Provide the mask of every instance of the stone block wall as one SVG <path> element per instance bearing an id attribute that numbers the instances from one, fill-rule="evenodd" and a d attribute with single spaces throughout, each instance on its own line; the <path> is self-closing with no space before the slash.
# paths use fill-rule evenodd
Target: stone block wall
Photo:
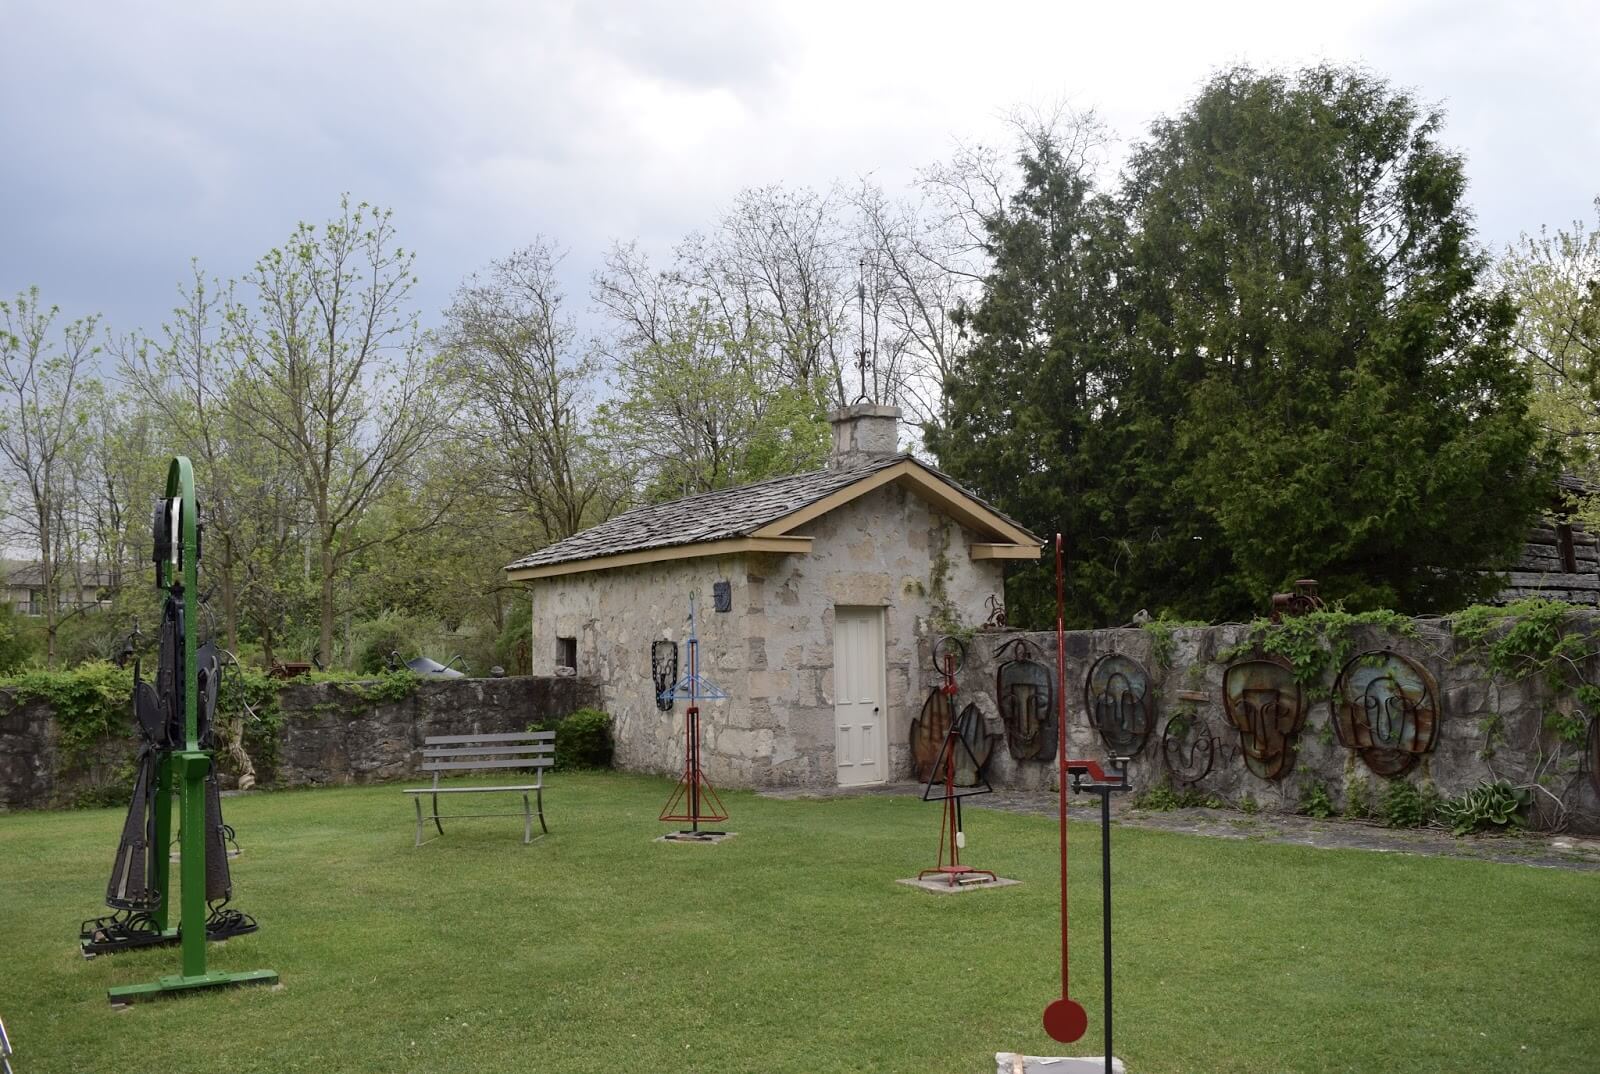
<path id="1" fill-rule="evenodd" d="M 1129 768 L 1135 791 L 1173 780 L 1162 751 L 1161 733 L 1173 716 L 1186 712 L 1205 721 L 1221 748 L 1210 773 L 1195 787 L 1237 805 L 1247 797 L 1264 810 L 1293 812 L 1313 782 L 1322 785 L 1341 809 L 1350 794 L 1365 791 L 1375 805 L 1387 783 L 1333 737 L 1329 699 L 1339 667 L 1331 666 L 1323 680 L 1307 690 L 1308 707 L 1293 768 L 1284 780 L 1268 781 L 1251 774 L 1238 752 L 1239 736 L 1229 723 L 1221 699 L 1225 656 L 1248 638 L 1243 624 L 1174 629 L 1164 645 L 1158 633 L 1142 629 L 1075 631 L 1066 633 L 1068 740 L 1072 755 L 1103 759 L 1108 751 L 1089 721 L 1084 686 L 1091 664 L 1104 653 L 1118 652 L 1139 660 L 1158 685 L 1153 733 Z M 1435 748 L 1401 779 L 1432 782 L 1441 795 L 1458 796 L 1494 778 L 1541 788 L 1534 796 L 1545 805 L 1559 797 L 1567 806 L 1572 830 L 1600 832 L 1600 805 L 1579 746 L 1561 742 L 1544 723 L 1549 712 L 1574 712 L 1575 700 L 1537 678 L 1500 681 L 1462 653 L 1447 620 L 1417 620 L 1414 639 L 1369 626 L 1352 629 L 1349 653 L 1389 648 L 1424 667 L 1437 683 L 1441 722 Z M 995 690 L 1000 647 L 1019 635 L 1015 632 L 984 632 L 970 640 L 966 662 L 958 677 L 957 709 L 975 701 L 997 740 L 988 775 L 996 786 L 1044 790 L 1055 786 L 1055 762 L 1015 761 L 1006 748 Z M 924 635 L 919 644 L 918 676 L 914 685 L 919 701 L 937 684 L 927 652 L 932 639 Z M 1057 650 L 1055 633 L 1024 634 L 1054 677 Z"/>
<path id="2" fill-rule="evenodd" d="M 592 683 L 575 677 L 511 677 L 495 679 L 455 679 L 420 683 L 411 694 L 397 701 L 374 703 L 334 682 L 290 684 L 278 696 L 284 723 L 277 737 L 276 758 L 256 757 L 258 781 L 264 786 L 295 787 L 374 782 L 414 776 L 425 736 L 517 732 L 535 722 L 557 719 L 601 700 Z M 96 801 L 126 793 L 137 745 L 131 724 L 70 759 L 63 753 L 53 713 L 43 701 L 18 706 L 8 692 L 0 689 L 0 809 L 40 808 Z M 219 750 L 224 786 L 233 782 L 226 755 Z"/>

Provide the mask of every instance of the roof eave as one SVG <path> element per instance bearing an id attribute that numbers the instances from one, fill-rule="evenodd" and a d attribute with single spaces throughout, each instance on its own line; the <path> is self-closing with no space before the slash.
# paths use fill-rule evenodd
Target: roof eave
<path id="1" fill-rule="evenodd" d="M 519 567 L 514 565 L 505 568 L 508 581 L 524 581 L 686 559 L 758 553 L 781 554 L 804 554 L 810 550 L 813 539 L 808 537 L 782 536 L 774 537 L 757 534 L 688 544 L 671 545 L 582 559 Z"/>

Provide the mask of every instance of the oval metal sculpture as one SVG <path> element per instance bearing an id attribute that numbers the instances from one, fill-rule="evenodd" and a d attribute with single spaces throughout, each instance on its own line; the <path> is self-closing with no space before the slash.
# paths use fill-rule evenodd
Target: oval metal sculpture
<path id="1" fill-rule="evenodd" d="M 1154 685 L 1144 667 L 1137 660 L 1119 653 L 1109 653 L 1100 657 L 1091 667 L 1085 683 L 1085 704 L 1091 720 L 1111 755 L 1130 758 L 1141 753 L 1153 729 L 1155 713 Z"/>
<path id="2" fill-rule="evenodd" d="M 919 716 L 913 720 L 911 731 L 911 752 L 917 780 L 926 783 L 934 774 L 955 717 L 952 697 L 942 690 L 934 689 L 926 700 Z M 976 786 L 981 782 L 999 735 L 987 732 L 983 716 L 975 704 L 969 703 L 960 712 L 959 733 L 970 759 L 957 750 L 954 784 L 961 787 Z"/>
<path id="3" fill-rule="evenodd" d="M 1218 745 L 1207 721 L 1193 713 L 1180 712 L 1169 719 L 1164 727 L 1162 739 L 1162 755 L 1168 771 L 1178 783 L 1194 785 L 1207 776 L 1214 765 L 1218 751 Z"/>
<path id="4" fill-rule="evenodd" d="M 1356 655 L 1343 666 L 1334 686 L 1332 727 L 1340 744 L 1357 752 L 1370 770 L 1389 779 L 1410 771 L 1422 756 L 1432 751 L 1437 739 L 1440 724 L 1436 684 L 1426 670 L 1393 650 L 1375 649 Z"/>
<path id="5" fill-rule="evenodd" d="M 1223 679 L 1225 711 L 1239 738 L 1239 749 L 1249 770 L 1260 778 L 1270 781 L 1282 780 L 1292 770 L 1296 755 L 1296 739 L 1306 717 L 1305 695 L 1288 663 L 1274 657 L 1257 657 L 1236 662 L 1225 670 Z"/>
<path id="6" fill-rule="evenodd" d="M 678 647 L 675 641 L 663 639 L 653 642 L 651 653 L 652 679 L 654 684 L 656 704 L 661 712 L 672 712 L 674 703 L 673 690 L 678 680 Z"/>
<path id="7" fill-rule="evenodd" d="M 1001 653 L 1010 650 L 1008 659 L 999 665 L 996 674 L 996 700 L 1004 724 L 1008 750 L 1015 760 L 1049 761 L 1054 759 L 1057 747 L 1057 735 L 1052 674 L 1048 668 L 1036 660 L 1037 651 L 1024 639 L 1020 637 L 1000 648 Z"/>

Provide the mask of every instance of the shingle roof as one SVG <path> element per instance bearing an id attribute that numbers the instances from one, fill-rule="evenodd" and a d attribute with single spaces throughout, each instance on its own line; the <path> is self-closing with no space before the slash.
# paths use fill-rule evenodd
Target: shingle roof
<path id="1" fill-rule="evenodd" d="M 514 570 L 571 562 L 624 553 L 743 537 L 874 474 L 908 460 L 1000 517 L 1006 517 L 945 475 L 907 454 L 896 454 L 845 469 L 827 469 L 771 479 L 734 488 L 699 494 L 661 504 L 640 506 L 515 561 L 505 569 Z"/>

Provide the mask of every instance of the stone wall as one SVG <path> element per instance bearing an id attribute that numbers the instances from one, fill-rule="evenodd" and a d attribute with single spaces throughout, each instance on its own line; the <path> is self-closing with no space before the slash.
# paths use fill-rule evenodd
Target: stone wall
<path id="1" fill-rule="evenodd" d="M 1335 666 L 1308 692 L 1308 709 L 1292 771 L 1280 781 L 1262 780 L 1248 770 L 1238 752 L 1239 736 L 1229 723 L 1222 703 L 1223 657 L 1246 640 L 1249 628 L 1239 625 L 1173 629 L 1163 645 L 1160 633 L 1142 629 L 1067 632 L 1067 699 L 1069 748 L 1074 755 L 1105 759 L 1108 751 L 1089 721 L 1084 689 L 1091 664 L 1103 653 L 1118 652 L 1139 660 L 1158 684 L 1153 734 L 1130 766 L 1135 791 L 1173 780 L 1162 753 L 1161 733 L 1173 716 L 1187 712 L 1205 721 L 1221 747 L 1211 772 L 1194 786 L 1236 805 L 1247 799 L 1264 810 L 1293 812 L 1313 783 L 1321 783 L 1341 809 L 1352 791 L 1378 801 L 1387 783 L 1333 737 L 1329 699 L 1339 667 Z M 1534 794 L 1543 817 L 1556 797 L 1565 802 L 1573 830 L 1600 832 L 1600 804 L 1582 759 L 1583 748 L 1560 741 L 1544 724 L 1547 713 L 1574 711 L 1574 698 L 1554 690 L 1540 678 L 1501 682 L 1462 654 L 1447 620 L 1417 620 L 1414 639 L 1367 626 L 1351 630 L 1349 653 L 1388 648 L 1423 666 L 1436 681 L 1442 722 L 1434 749 L 1403 780 L 1431 781 L 1441 795 L 1458 796 L 1494 778 L 1542 788 Z M 996 786 L 1038 789 L 1054 788 L 1055 764 L 1014 760 L 1007 749 L 995 691 L 1000 648 L 1018 633 L 979 633 L 968 645 L 968 657 L 958 677 L 957 709 L 975 701 L 997 739 L 988 775 Z M 928 657 L 929 636 L 921 638 L 914 690 L 920 700 L 937 684 Z M 1054 678 L 1057 648 L 1054 633 L 1025 634 Z"/>
<path id="2" fill-rule="evenodd" d="M 512 677 L 495 679 L 457 679 L 420 683 L 412 694 L 394 702 L 374 703 L 335 683 L 290 684 L 278 696 L 283 720 L 274 758 L 256 749 L 257 780 L 265 786 L 294 787 L 373 782 L 414 776 L 423 739 L 431 735 L 516 732 L 534 722 L 557 719 L 583 707 L 597 705 L 600 696 L 591 683 L 574 677 Z M 45 702 L 17 705 L 9 693 L 0 689 L 0 809 L 60 806 L 125 797 L 137 744 L 131 726 L 69 759 L 60 748 L 56 720 Z M 233 782 L 225 754 L 220 753 L 225 786 Z"/>
<path id="3" fill-rule="evenodd" d="M 986 616 L 986 601 L 1003 586 L 999 561 L 971 561 L 968 548 L 976 537 L 897 484 L 874 490 L 796 529 L 794 535 L 814 538 L 811 550 L 803 555 L 754 554 L 689 559 L 561 576 L 532 583 L 534 673 L 553 673 L 557 636 L 577 639 L 577 673 L 598 683 L 605 709 L 614 717 L 619 768 L 670 774 L 682 765 L 682 704 L 665 714 L 656 707 L 649 660 L 652 641 L 687 637 L 687 595 L 697 592 L 702 673 L 724 688 L 731 699 L 703 704 L 704 768 L 714 784 L 754 786 L 834 784 L 833 618 L 835 606 L 881 607 L 885 610 L 887 718 L 890 772 L 898 779 L 909 771 L 907 743 L 911 718 L 919 701 L 911 690 L 917 632 L 944 601 L 970 624 Z M 730 583 L 731 611 L 714 612 L 711 587 L 720 580 Z"/>

